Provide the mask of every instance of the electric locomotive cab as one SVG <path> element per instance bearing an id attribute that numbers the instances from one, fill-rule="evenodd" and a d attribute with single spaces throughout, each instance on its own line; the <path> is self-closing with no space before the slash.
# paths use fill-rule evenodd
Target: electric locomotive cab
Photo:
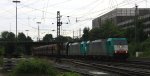
<path id="1" fill-rule="evenodd" d="M 117 59 L 127 59 L 128 57 L 128 46 L 126 38 L 110 38 L 107 40 L 107 44 L 109 55 L 110 55 Z"/>
<path id="2" fill-rule="evenodd" d="M 83 56 L 88 54 L 89 48 L 89 40 L 88 42 L 86 41 L 82 41 L 80 44 L 80 51 Z"/>

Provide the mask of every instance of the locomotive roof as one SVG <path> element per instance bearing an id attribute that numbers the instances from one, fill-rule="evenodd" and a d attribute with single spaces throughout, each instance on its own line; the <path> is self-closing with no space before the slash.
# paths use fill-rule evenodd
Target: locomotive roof
<path id="1" fill-rule="evenodd" d="M 108 38 L 107 41 L 118 40 L 126 40 L 126 38 Z"/>
<path id="2" fill-rule="evenodd" d="M 74 43 L 70 43 L 70 45 L 76 45 L 80 43 L 78 42 Z"/>
<path id="3" fill-rule="evenodd" d="M 101 39 L 92 41 L 93 42 L 102 42 L 107 40 L 105 39 Z"/>
<path id="4" fill-rule="evenodd" d="M 82 41 L 81 44 L 84 44 L 88 42 L 89 41 Z"/>

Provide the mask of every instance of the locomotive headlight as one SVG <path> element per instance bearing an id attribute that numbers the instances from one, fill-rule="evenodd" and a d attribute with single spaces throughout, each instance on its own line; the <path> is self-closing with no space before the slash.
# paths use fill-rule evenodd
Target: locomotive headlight
<path id="1" fill-rule="evenodd" d="M 117 51 L 114 52 L 117 53 Z"/>
<path id="2" fill-rule="evenodd" d="M 116 46 L 119 48 L 120 48 L 124 47 L 121 45 Z"/>
<path id="3" fill-rule="evenodd" d="M 121 44 L 119 47 L 120 48 L 122 48 Z"/>

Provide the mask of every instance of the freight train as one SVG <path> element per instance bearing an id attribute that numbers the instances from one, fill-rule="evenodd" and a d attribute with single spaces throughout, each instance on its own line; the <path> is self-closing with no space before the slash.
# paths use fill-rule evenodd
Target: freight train
<path id="1" fill-rule="evenodd" d="M 34 47 L 32 53 L 34 54 L 32 55 L 41 56 L 48 56 L 57 57 L 58 55 L 62 57 L 73 58 L 93 58 L 91 59 L 95 58 L 97 59 L 102 58 L 106 59 L 106 58 L 110 59 L 108 58 L 119 59 L 127 59 L 128 57 L 128 48 L 127 39 L 125 38 L 110 38 L 106 39 L 101 39 L 93 41 L 85 41 L 72 43 L 70 42 L 65 43 L 61 45 L 55 44 L 47 45 L 38 47 Z"/>

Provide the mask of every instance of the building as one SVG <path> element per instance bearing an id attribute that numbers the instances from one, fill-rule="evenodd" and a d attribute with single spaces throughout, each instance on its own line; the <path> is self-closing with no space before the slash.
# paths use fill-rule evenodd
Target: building
<path id="1" fill-rule="evenodd" d="M 113 23 L 119 27 L 124 29 L 132 27 L 134 27 L 135 21 L 135 16 L 136 18 L 135 13 L 136 8 L 135 10 L 135 8 L 117 8 L 113 10 L 99 17 L 98 17 L 92 21 L 92 28 L 101 27 L 103 23 L 107 20 L 109 20 L 113 21 Z M 138 17 L 138 19 L 144 21 L 143 23 L 145 28 L 144 30 L 146 33 L 150 33 L 150 8 L 137 8 L 137 9 L 137 13 L 136 13 Z"/>

